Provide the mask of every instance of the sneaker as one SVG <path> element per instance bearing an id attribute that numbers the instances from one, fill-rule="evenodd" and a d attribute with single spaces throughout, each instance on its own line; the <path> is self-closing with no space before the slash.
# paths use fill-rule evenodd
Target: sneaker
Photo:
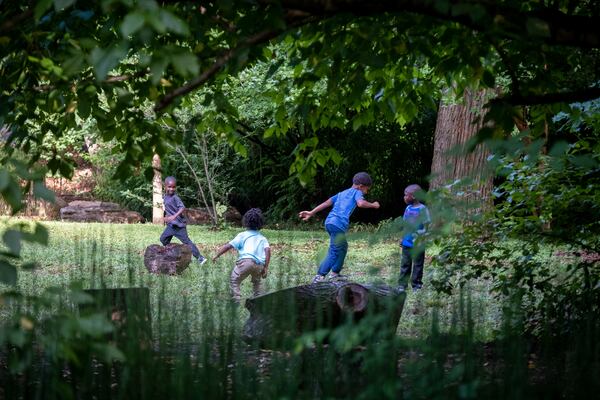
<path id="1" fill-rule="evenodd" d="M 414 292 L 416 292 L 422 289 L 422 285 L 416 285 L 412 286 L 413 293 Z"/>
<path id="2" fill-rule="evenodd" d="M 206 263 L 208 259 L 206 257 L 200 256 L 197 260 L 199 265 L 201 266 L 205 264 Z"/>
<path id="3" fill-rule="evenodd" d="M 325 276 L 323 276 L 319 274 L 316 274 L 311 283 L 313 284 L 317 283 L 322 282 L 325 280 Z"/>

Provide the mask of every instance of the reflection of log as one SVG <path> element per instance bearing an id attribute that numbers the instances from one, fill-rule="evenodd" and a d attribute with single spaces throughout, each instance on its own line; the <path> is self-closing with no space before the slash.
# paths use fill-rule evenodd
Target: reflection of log
<path id="1" fill-rule="evenodd" d="M 248 299 L 245 307 L 251 312 L 244 328 L 244 338 L 270 346 L 287 346 L 300 334 L 320 329 L 334 328 L 347 321 L 357 322 L 369 314 L 385 314 L 381 328 L 391 334 L 395 333 L 405 299 L 405 293 L 384 285 L 364 285 L 347 282 L 327 282 L 294 287 Z"/>
<path id="2" fill-rule="evenodd" d="M 190 249 L 187 245 L 179 244 L 169 244 L 165 246 L 154 244 L 147 247 L 144 254 L 144 264 L 149 272 L 160 274 L 160 273 L 174 275 L 180 273 L 188 267 L 191 261 L 192 254 Z"/>
<path id="3" fill-rule="evenodd" d="M 117 342 L 128 344 L 127 338 L 137 338 L 131 343 L 139 343 L 148 346 L 151 336 L 149 288 L 116 288 L 114 289 L 89 289 L 84 291 L 93 297 L 94 301 L 92 304 L 81 305 L 80 310 L 83 315 L 96 312 L 106 313 L 107 316 L 115 326 L 113 337 Z"/>

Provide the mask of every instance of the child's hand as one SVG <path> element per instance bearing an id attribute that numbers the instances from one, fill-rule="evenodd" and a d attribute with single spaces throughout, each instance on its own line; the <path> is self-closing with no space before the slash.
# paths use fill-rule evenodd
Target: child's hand
<path id="1" fill-rule="evenodd" d="M 375 209 L 379 209 L 380 207 L 380 205 L 378 201 L 374 201 L 376 202 L 373 202 L 373 205 Z"/>
<path id="2" fill-rule="evenodd" d="M 165 218 L 164 216 L 164 221 L 165 223 L 169 223 L 173 221 L 173 216 L 166 216 Z"/>
<path id="3" fill-rule="evenodd" d="M 214 256 L 213 258 L 212 256 L 212 261 L 213 263 L 217 260 L 218 256 Z"/>
<path id="4" fill-rule="evenodd" d="M 311 218 L 312 214 L 310 211 L 301 211 L 299 214 L 299 218 L 300 218 L 305 221 Z"/>
<path id="5" fill-rule="evenodd" d="M 268 272 L 268 267 L 264 267 L 262 273 L 262 277 L 264 280 L 267 276 Z"/>

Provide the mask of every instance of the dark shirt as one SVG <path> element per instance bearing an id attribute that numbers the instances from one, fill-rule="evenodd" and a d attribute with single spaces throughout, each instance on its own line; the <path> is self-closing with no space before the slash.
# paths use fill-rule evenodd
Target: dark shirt
<path id="1" fill-rule="evenodd" d="M 183 203 L 177 194 L 170 195 L 166 194 L 163 196 L 164 202 L 164 207 L 166 215 L 169 216 L 176 214 L 180 209 L 185 208 Z M 179 227 L 186 227 L 186 219 L 182 212 L 178 217 L 168 224 L 169 225 Z"/>

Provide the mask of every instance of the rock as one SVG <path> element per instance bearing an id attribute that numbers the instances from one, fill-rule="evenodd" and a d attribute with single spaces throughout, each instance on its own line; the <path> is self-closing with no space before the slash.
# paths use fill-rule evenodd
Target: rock
<path id="1" fill-rule="evenodd" d="M 122 209 L 119 205 L 115 203 L 96 201 L 72 201 L 67 206 L 60 209 L 60 217 L 63 221 L 86 222 L 128 223 L 139 223 L 144 222 L 144 218 L 137 212 Z"/>
<path id="2" fill-rule="evenodd" d="M 187 245 L 171 243 L 165 246 L 154 244 L 147 247 L 144 254 L 144 265 L 150 273 L 176 275 L 187 269 L 191 261 L 192 257 L 191 249 Z"/>
<path id="3" fill-rule="evenodd" d="M 214 224 L 210 213 L 208 212 L 213 208 L 186 208 L 185 212 L 189 225 L 209 225 Z M 235 225 L 241 225 L 242 217 L 240 213 L 237 209 L 233 207 L 229 207 L 223 215 L 223 219 L 227 222 L 231 223 Z"/>

